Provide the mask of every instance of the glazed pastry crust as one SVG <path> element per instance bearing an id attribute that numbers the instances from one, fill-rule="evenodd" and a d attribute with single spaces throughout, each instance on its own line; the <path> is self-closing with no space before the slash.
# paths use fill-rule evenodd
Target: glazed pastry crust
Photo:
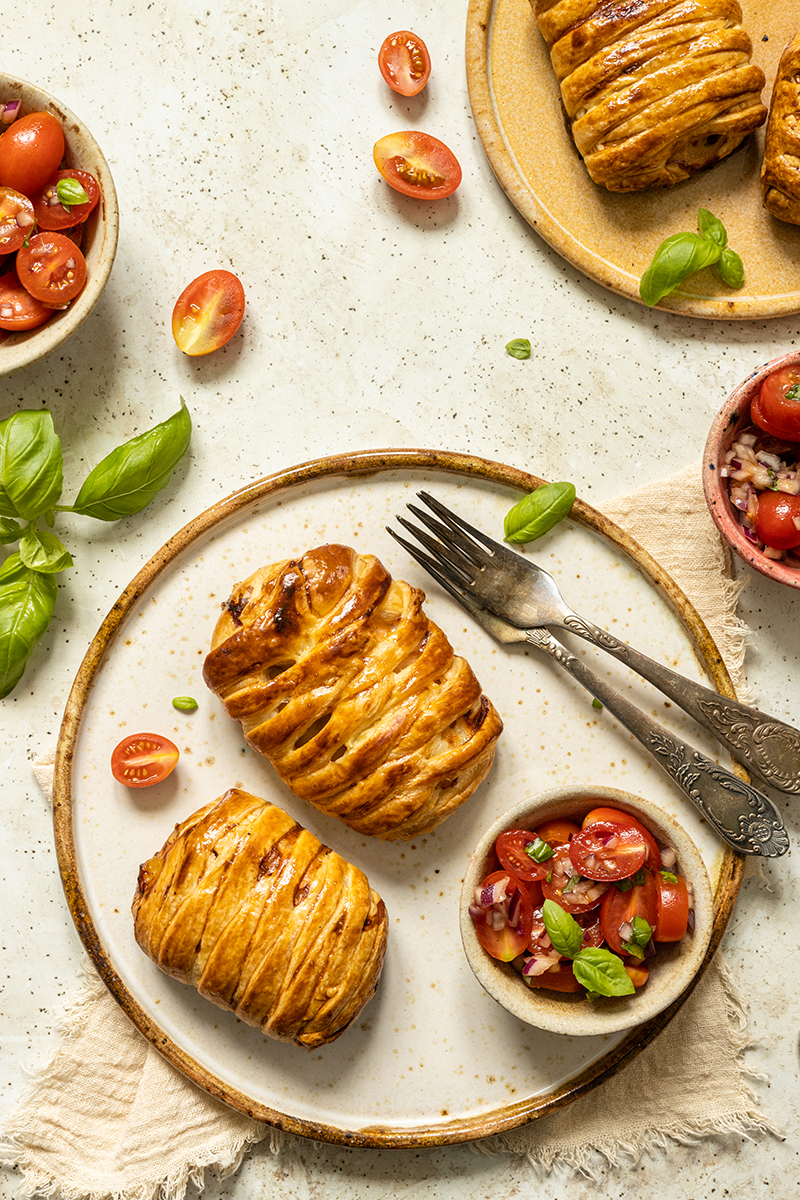
<path id="1" fill-rule="evenodd" d="M 235 588 L 216 627 L 204 669 L 204 680 L 223 702 L 229 715 L 240 721 L 248 744 L 270 759 L 283 781 L 298 795 L 325 812 L 336 815 L 357 832 L 389 840 L 408 839 L 432 830 L 470 796 L 489 771 L 503 723 L 465 660 L 455 655 L 444 633 L 422 612 L 423 592 L 391 577 L 378 559 L 340 545 L 325 545 L 294 559 L 264 567 Z"/>
<path id="2" fill-rule="evenodd" d="M 762 70 L 750 62 L 751 40 L 741 26 L 742 12 L 735 0 L 582 0 L 532 0 L 536 22 L 548 45 L 572 135 L 593 181 L 617 193 L 672 185 L 728 156 L 767 116 L 760 95 L 765 82 Z"/>
<path id="3" fill-rule="evenodd" d="M 202 995 L 273 1038 L 310 1049 L 335 1040 L 354 1019 L 374 993 L 383 964 L 387 935 L 387 918 L 384 904 L 363 873 L 323 844 L 279 808 L 239 789 L 233 789 L 177 826 L 161 850 L 141 866 L 133 908 L 135 937 L 142 950 L 165 972 L 197 988 Z"/>
<path id="4" fill-rule="evenodd" d="M 800 31 L 783 51 L 777 71 L 766 132 L 764 156 L 761 175 L 761 186 L 764 207 L 774 216 L 788 223 L 800 224 Z"/>

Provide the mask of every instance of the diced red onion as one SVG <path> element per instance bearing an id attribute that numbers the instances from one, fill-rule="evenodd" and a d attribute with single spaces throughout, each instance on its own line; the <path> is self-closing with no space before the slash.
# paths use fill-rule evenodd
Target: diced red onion
<path id="1" fill-rule="evenodd" d="M 664 847 L 661 851 L 660 855 L 662 866 L 667 869 L 673 867 L 677 861 L 677 856 L 675 850 L 670 847 Z"/>
<path id="2" fill-rule="evenodd" d="M 0 124 L 4 125 L 8 125 L 14 121 L 19 114 L 21 100 L 13 100 L 5 104 L 0 111 Z"/>

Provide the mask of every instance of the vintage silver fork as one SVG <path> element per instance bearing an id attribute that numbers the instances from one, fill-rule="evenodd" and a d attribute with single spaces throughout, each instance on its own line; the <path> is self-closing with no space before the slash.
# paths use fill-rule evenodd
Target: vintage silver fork
<path id="1" fill-rule="evenodd" d="M 688 744 L 675 737 L 592 671 L 561 644 L 544 628 L 519 628 L 489 612 L 471 592 L 450 578 L 448 566 L 442 569 L 403 537 L 387 526 L 390 534 L 491 634 L 502 643 L 528 642 L 542 649 L 603 704 L 645 747 L 723 839 L 741 853 L 766 857 L 779 857 L 788 850 L 789 841 L 782 819 L 772 803 L 767 797 Z M 409 522 L 398 516 L 402 525 L 417 537 L 425 536 Z"/>
<path id="2" fill-rule="evenodd" d="M 518 628 L 559 627 L 571 631 L 622 661 L 664 693 L 726 746 L 730 753 L 770 786 L 788 793 L 800 793 L 800 731 L 748 705 L 726 697 L 667 668 L 574 612 L 565 602 L 551 576 L 529 559 L 483 534 L 424 491 L 418 496 L 440 519 L 409 503 L 408 508 L 434 534 L 433 538 L 401 517 L 397 519 L 427 548 L 432 558 L 411 551 L 426 569 L 436 567 L 441 575 L 478 601 L 481 606 Z"/>

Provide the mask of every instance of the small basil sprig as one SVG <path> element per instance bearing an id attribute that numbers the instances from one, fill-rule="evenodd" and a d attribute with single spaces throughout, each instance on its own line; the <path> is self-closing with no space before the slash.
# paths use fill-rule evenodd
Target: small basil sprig
<path id="1" fill-rule="evenodd" d="M 554 856 L 554 850 L 550 844 L 537 836 L 534 841 L 527 843 L 524 848 L 525 852 L 530 858 L 538 863 L 542 863 L 548 860 Z"/>
<path id="2" fill-rule="evenodd" d="M 546 533 L 568 515 L 575 501 L 576 491 L 573 483 L 563 482 L 543 484 L 513 506 L 505 516 L 504 525 L 504 537 L 507 542 L 513 544 L 522 544 L 532 541 Z"/>
<path id="3" fill-rule="evenodd" d="M 582 947 L 583 930 L 575 919 L 555 902 L 549 899 L 544 901 L 542 916 L 545 927 L 555 950 L 566 957 L 572 959 L 574 977 L 591 995 L 618 996 L 634 994 L 635 989 L 633 983 L 620 958 L 606 948 Z"/>
<path id="4" fill-rule="evenodd" d="M 73 506 L 58 504 L 63 486 L 63 462 L 61 445 L 48 410 L 22 410 L 0 422 L 0 545 L 19 541 L 19 550 L 8 555 L 0 568 L 0 698 L 9 694 L 21 679 L 32 651 L 48 627 L 57 597 L 56 574 L 73 566 L 71 554 L 54 533 L 38 527 L 41 521 L 52 528 L 58 512 L 73 512 L 109 521 L 141 511 L 168 482 L 175 467 L 188 448 L 192 425 L 182 397 L 180 410 L 161 424 L 112 451 L 87 477 Z"/>
<path id="5" fill-rule="evenodd" d="M 677 233 L 663 241 L 656 251 L 650 265 L 641 277 L 639 291 L 643 302 L 651 307 L 656 304 L 692 274 L 708 266 L 714 266 L 724 283 L 731 288 L 740 289 L 744 283 L 744 268 L 740 257 L 727 244 L 727 232 L 722 222 L 707 209 L 699 208 L 698 219 L 700 233 L 688 232 Z"/>
<path id="6" fill-rule="evenodd" d="M 88 203 L 89 198 L 84 188 L 76 178 L 66 177 L 57 181 L 56 192 L 59 202 L 69 211 L 74 206 Z"/>

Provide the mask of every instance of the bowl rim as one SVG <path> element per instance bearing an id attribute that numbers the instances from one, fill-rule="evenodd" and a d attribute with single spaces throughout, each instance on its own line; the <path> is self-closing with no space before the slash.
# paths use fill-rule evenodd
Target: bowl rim
<path id="1" fill-rule="evenodd" d="M 603 785 L 576 784 L 549 789 L 519 801 L 493 822 L 481 837 L 467 864 L 461 891 L 459 917 L 462 945 L 468 962 L 479 983 L 496 1002 L 523 1022 L 551 1032 L 575 1036 L 599 1036 L 628 1030 L 660 1014 L 688 991 L 699 977 L 711 941 L 714 919 L 714 902 L 708 872 L 694 841 L 676 818 L 644 797 Z M 658 987 L 627 997 L 605 999 L 589 1005 L 581 994 L 563 995 L 526 987 L 511 966 L 489 956 L 478 941 L 473 921 L 468 912 L 474 888 L 484 878 L 496 837 L 506 829 L 524 827 L 523 818 L 535 811 L 537 816 L 534 826 L 555 815 L 575 815 L 601 805 L 620 808 L 641 819 L 660 844 L 674 846 L 682 871 L 694 887 L 695 928 L 689 945 L 663 959 L 670 952 L 662 948 L 662 964 L 676 968 L 670 978 L 662 976 Z"/>
<path id="2" fill-rule="evenodd" d="M 108 163 L 96 138 L 84 121 L 59 99 L 37 84 L 27 81 L 12 73 L 0 71 L 0 88 L 21 94 L 23 114 L 34 111 L 52 111 L 62 124 L 68 150 L 72 139 L 78 135 L 90 143 L 92 150 L 91 172 L 98 180 L 101 190 L 101 201 L 97 209 L 96 226 L 97 251 L 93 255 L 96 264 L 88 275 L 83 290 L 70 308 L 36 329 L 18 332 L 8 331 L 0 344 L 0 378 L 32 365 L 64 343 L 93 311 L 109 279 L 116 253 L 119 235 L 119 210 L 116 190 Z M 76 164 L 74 169 L 83 169 Z"/>
<path id="3" fill-rule="evenodd" d="M 758 547 L 749 542 L 732 510 L 727 489 L 719 472 L 720 452 L 725 450 L 725 438 L 728 432 L 750 423 L 750 404 L 768 376 L 783 367 L 800 365 L 800 351 L 791 351 L 753 370 L 731 393 L 714 418 L 703 450 L 702 480 L 705 498 L 712 520 L 726 544 L 748 565 L 767 578 L 794 588 L 800 588 L 800 569 L 788 566 L 784 562 L 766 558 Z"/>

